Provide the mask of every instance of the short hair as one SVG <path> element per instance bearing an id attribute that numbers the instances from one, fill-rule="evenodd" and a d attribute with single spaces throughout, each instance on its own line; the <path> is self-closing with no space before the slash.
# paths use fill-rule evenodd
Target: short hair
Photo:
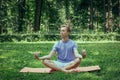
<path id="1" fill-rule="evenodd" d="M 62 27 L 66 27 L 68 32 L 71 32 L 71 30 L 70 26 L 66 25 L 61 25 L 61 29 Z"/>

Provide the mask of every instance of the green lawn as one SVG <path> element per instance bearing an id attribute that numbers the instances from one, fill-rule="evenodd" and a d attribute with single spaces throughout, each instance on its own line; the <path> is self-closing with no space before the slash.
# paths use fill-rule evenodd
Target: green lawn
<path id="1" fill-rule="evenodd" d="M 46 66 L 42 65 L 40 61 L 36 61 L 33 56 L 33 52 L 35 52 L 37 51 L 41 53 L 40 56 L 42 56 L 49 53 L 50 50 L 52 49 L 53 43 L 0 43 L 0 80 L 120 80 L 120 43 L 80 43 L 78 44 L 79 50 L 80 52 L 84 47 L 87 51 L 87 58 L 82 61 L 81 66 L 85 66 L 98 65 L 102 68 L 101 69 L 100 71 L 89 72 L 81 73 L 74 73 L 66 74 L 61 72 L 57 72 L 50 74 L 46 74 L 28 73 L 20 73 L 19 70 L 26 66 L 29 67 L 44 67 Z M 55 59 L 56 59 L 56 57 L 52 58 Z"/>

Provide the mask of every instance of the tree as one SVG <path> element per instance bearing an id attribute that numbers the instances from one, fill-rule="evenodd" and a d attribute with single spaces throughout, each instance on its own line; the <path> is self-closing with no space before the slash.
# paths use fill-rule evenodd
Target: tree
<path id="1" fill-rule="evenodd" d="M 108 26 L 107 26 L 109 31 L 112 32 L 113 30 L 113 20 L 112 7 L 112 1 L 110 0 L 108 2 L 108 12 L 107 17 L 108 15 L 107 19 L 108 17 Z"/>
<path id="2" fill-rule="evenodd" d="M 35 0 L 35 9 L 34 22 L 34 30 L 35 32 L 40 30 L 40 26 L 41 18 L 42 4 L 43 0 Z"/>
<path id="3" fill-rule="evenodd" d="M 7 34 L 8 30 L 7 32 L 7 0 L 0 0 L 0 34 L 5 33 Z"/>
<path id="4" fill-rule="evenodd" d="M 1 13 L 0 15 L 0 35 L 2 32 L 2 25 L 1 22 L 2 24 L 1 19 Z M 2 10 L 1 11 L 2 5 L 2 0 L 0 0 L 0 14 Z"/>
<path id="5" fill-rule="evenodd" d="M 70 12 L 69 11 L 69 1 L 67 0 L 63 1 L 65 2 L 65 7 L 66 19 L 70 18 L 69 17 Z"/>
<path id="6" fill-rule="evenodd" d="M 23 28 L 24 24 L 23 26 L 24 22 L 25 12 L 25 0 L 18 0 L 18 32 L 22 32 L 23 30 Z"/>
<path id="7" fill-rule="evenodd" d="M 86 11 L 88 15 L 87 19 L 88 21 L 88 25 L 87 23 L 86 27 L 87 25 L 90 32 L 94 30 L 93 25 L 93 12 L 94 14 L 93 9 L 93 0 L 90 0 L 86 3 L 88 4 L 87 7 L 87 11 Z M 85 6 L 84 4 L 83 6 Z M 85 16 L 87 16 L 86 14 Z M 84 8 L 83 7 L 83 9 L 84 9 Z"/>
<path id="8" fill-rule="evenodd" d="M 105 0 L 103 0 L 103 9 L 104 13 L 103 11 L 104 15 L 103 17 L 104 19 L 104 33 L 106 33 L 106 5 Z"/>
<path id="9" fill-rule="evenodd" d="M 92 31 L 93 29 L 93 0 L 90 0 L 90 17 L 89 26 L 89 30 Z"/>

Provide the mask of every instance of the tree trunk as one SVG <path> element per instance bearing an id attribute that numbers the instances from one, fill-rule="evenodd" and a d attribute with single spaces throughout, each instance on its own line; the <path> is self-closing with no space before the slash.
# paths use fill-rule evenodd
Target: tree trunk
<path id="1" fill-rule="evenodd" d="M 2 21 L 1 16 L 3 15 L 0 14 L 0 34 L 2 34 L 2 25 L 1 22 L 2 24 L 1 19 Z M 2 0 L 0 0 L 0 12 L 1 14 L 2 9 L 1 11 L 2 7 Z"/>
<path id="2" fill-rule="evenodd" d="M 96 9 L 96 15 L 97 13 L 96 17 L 97 15 L 96 27 L 97 32 L 98 30 L 98 26 L 99 20 L 98 15 L 98 11 Z"/>
<path id="3" fill-rule="evenodd" d="M 90 4 L 90 17 L 89 30 L 92 31 L 93 29 L 93 0 L 89 0 L 91 1 Z"/>
<path id="4" fill-rule="evenodd" d="M 119 4 L 118 8 L 119 6 L 118 11 L 118 18 L 119 16 L 118 25 L 119 29 L 120 27 L 120 0 L 118 0 L 118 6 Z"/>
<path id="5" fill-rule="evenodd" d="M 24 23 L 23 19 L 25 15 L 25 0 L 18 0 L 18 32 L 22 32 L 23 30 L 23 23 Z"/>
<path id="6" fill-rule="evenodd" d="M 42 5 L 43 0 L 35 0 L 35 11 L 34 24 L 34 30 L 35 32 L 40 30 L 40 25 L 41 17 Z"/>
<path id="7" fill-rule="evenodd" d="M 110 2 L 109 1 L 110 6 L 109 13 L 109 28 L 110 32 L 113 32 L 113 20 L 112 7 L 112 2 L 113 1 L 109 0 Z"/>
<path id="8" fill-rule="evenodd" d="M 98 9 L 98 4 L 99 3 L 95 2 L 95 7 L 96 5 L 95 10 L 95 14 L 96 18 L 95 16 L 96 22 L 96 26 L 95 30 L 98 31 L 99 18 Z"/>
<path id="9" fill-rule="evenodd" d="M 104 17 L 104 32 L 105 34 L 107 30 L 106 29 L 106 9 L 105 0 L 103 0 L 103 5 Z"/>
<path id="10" fill-rule="evenodd" d="M 111 0 L 109 0 L 108 2 L 108 6 L 107 19 L 107 27 L 109 32 L 112 32 L 113 30 L 113 22 L 112 9 L 112 4 Z"/>
<path id="11" fill-rule="evenodd" d="M 30 5 L 29 0 L 26 1 L 27 3 L 26 7 L 27 5 L 27 10 L 26 8 L 27 12 L 26 10 L 27 14 L 26 13 L 27 20 L 27 33 L 31 33 L 32 31 L 32 26 L 30 18 Z"/>
<path id="12" fill-rule="evenodd" d="M 65 0 L 65 6 L 66 18 L 68 21 L 69 17 L 69 1 L 67 0 Z"/>
<path id="13" fill-rule="evenodd" d="M 5 5 L 6 0 L 1 0 L 0 3 L 0 34 L 5 33 L 7 34 L 8 33 L 7 28 L 7 21 L 8 23 L 7 18 L 7 2 Z"/>

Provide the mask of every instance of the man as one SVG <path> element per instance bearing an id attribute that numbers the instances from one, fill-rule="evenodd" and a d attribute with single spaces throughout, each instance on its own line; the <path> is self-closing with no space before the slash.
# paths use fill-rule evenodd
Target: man
<path id="1" fill-rule="evenodd" d="M 83 57 L 84 59 L 86 56 L 86 51 L 84 50 L 82 51 L 82 55 L 79 54 L 77 50 L 77 45 L 73 40 L 69 39 L 70 31 L 70 27 L 69 27 L 66 25 L 62 25 L 60 31 L 60 35 L 62 39 L 62 40 L 59 41 L 55 44 L 54 44 L 53 48 L 49 54 L 45 56 L 41 57 L 38 57 L 38 54 L 36 54 L 34 55 L 36 59 L 41 60 L 42 60 L 43 64 L 48 67 L 51 68 L 51 72 L 55 70 L 57 70 L 67 73 L 69 73 L 73 71 L 73 67 L 74 68 L 78 67 Z M 51 57 L 56 54 L 56 52 L 58 56 L 58 60 L 57 61 L 53 60 L 50 60 Z"/>

